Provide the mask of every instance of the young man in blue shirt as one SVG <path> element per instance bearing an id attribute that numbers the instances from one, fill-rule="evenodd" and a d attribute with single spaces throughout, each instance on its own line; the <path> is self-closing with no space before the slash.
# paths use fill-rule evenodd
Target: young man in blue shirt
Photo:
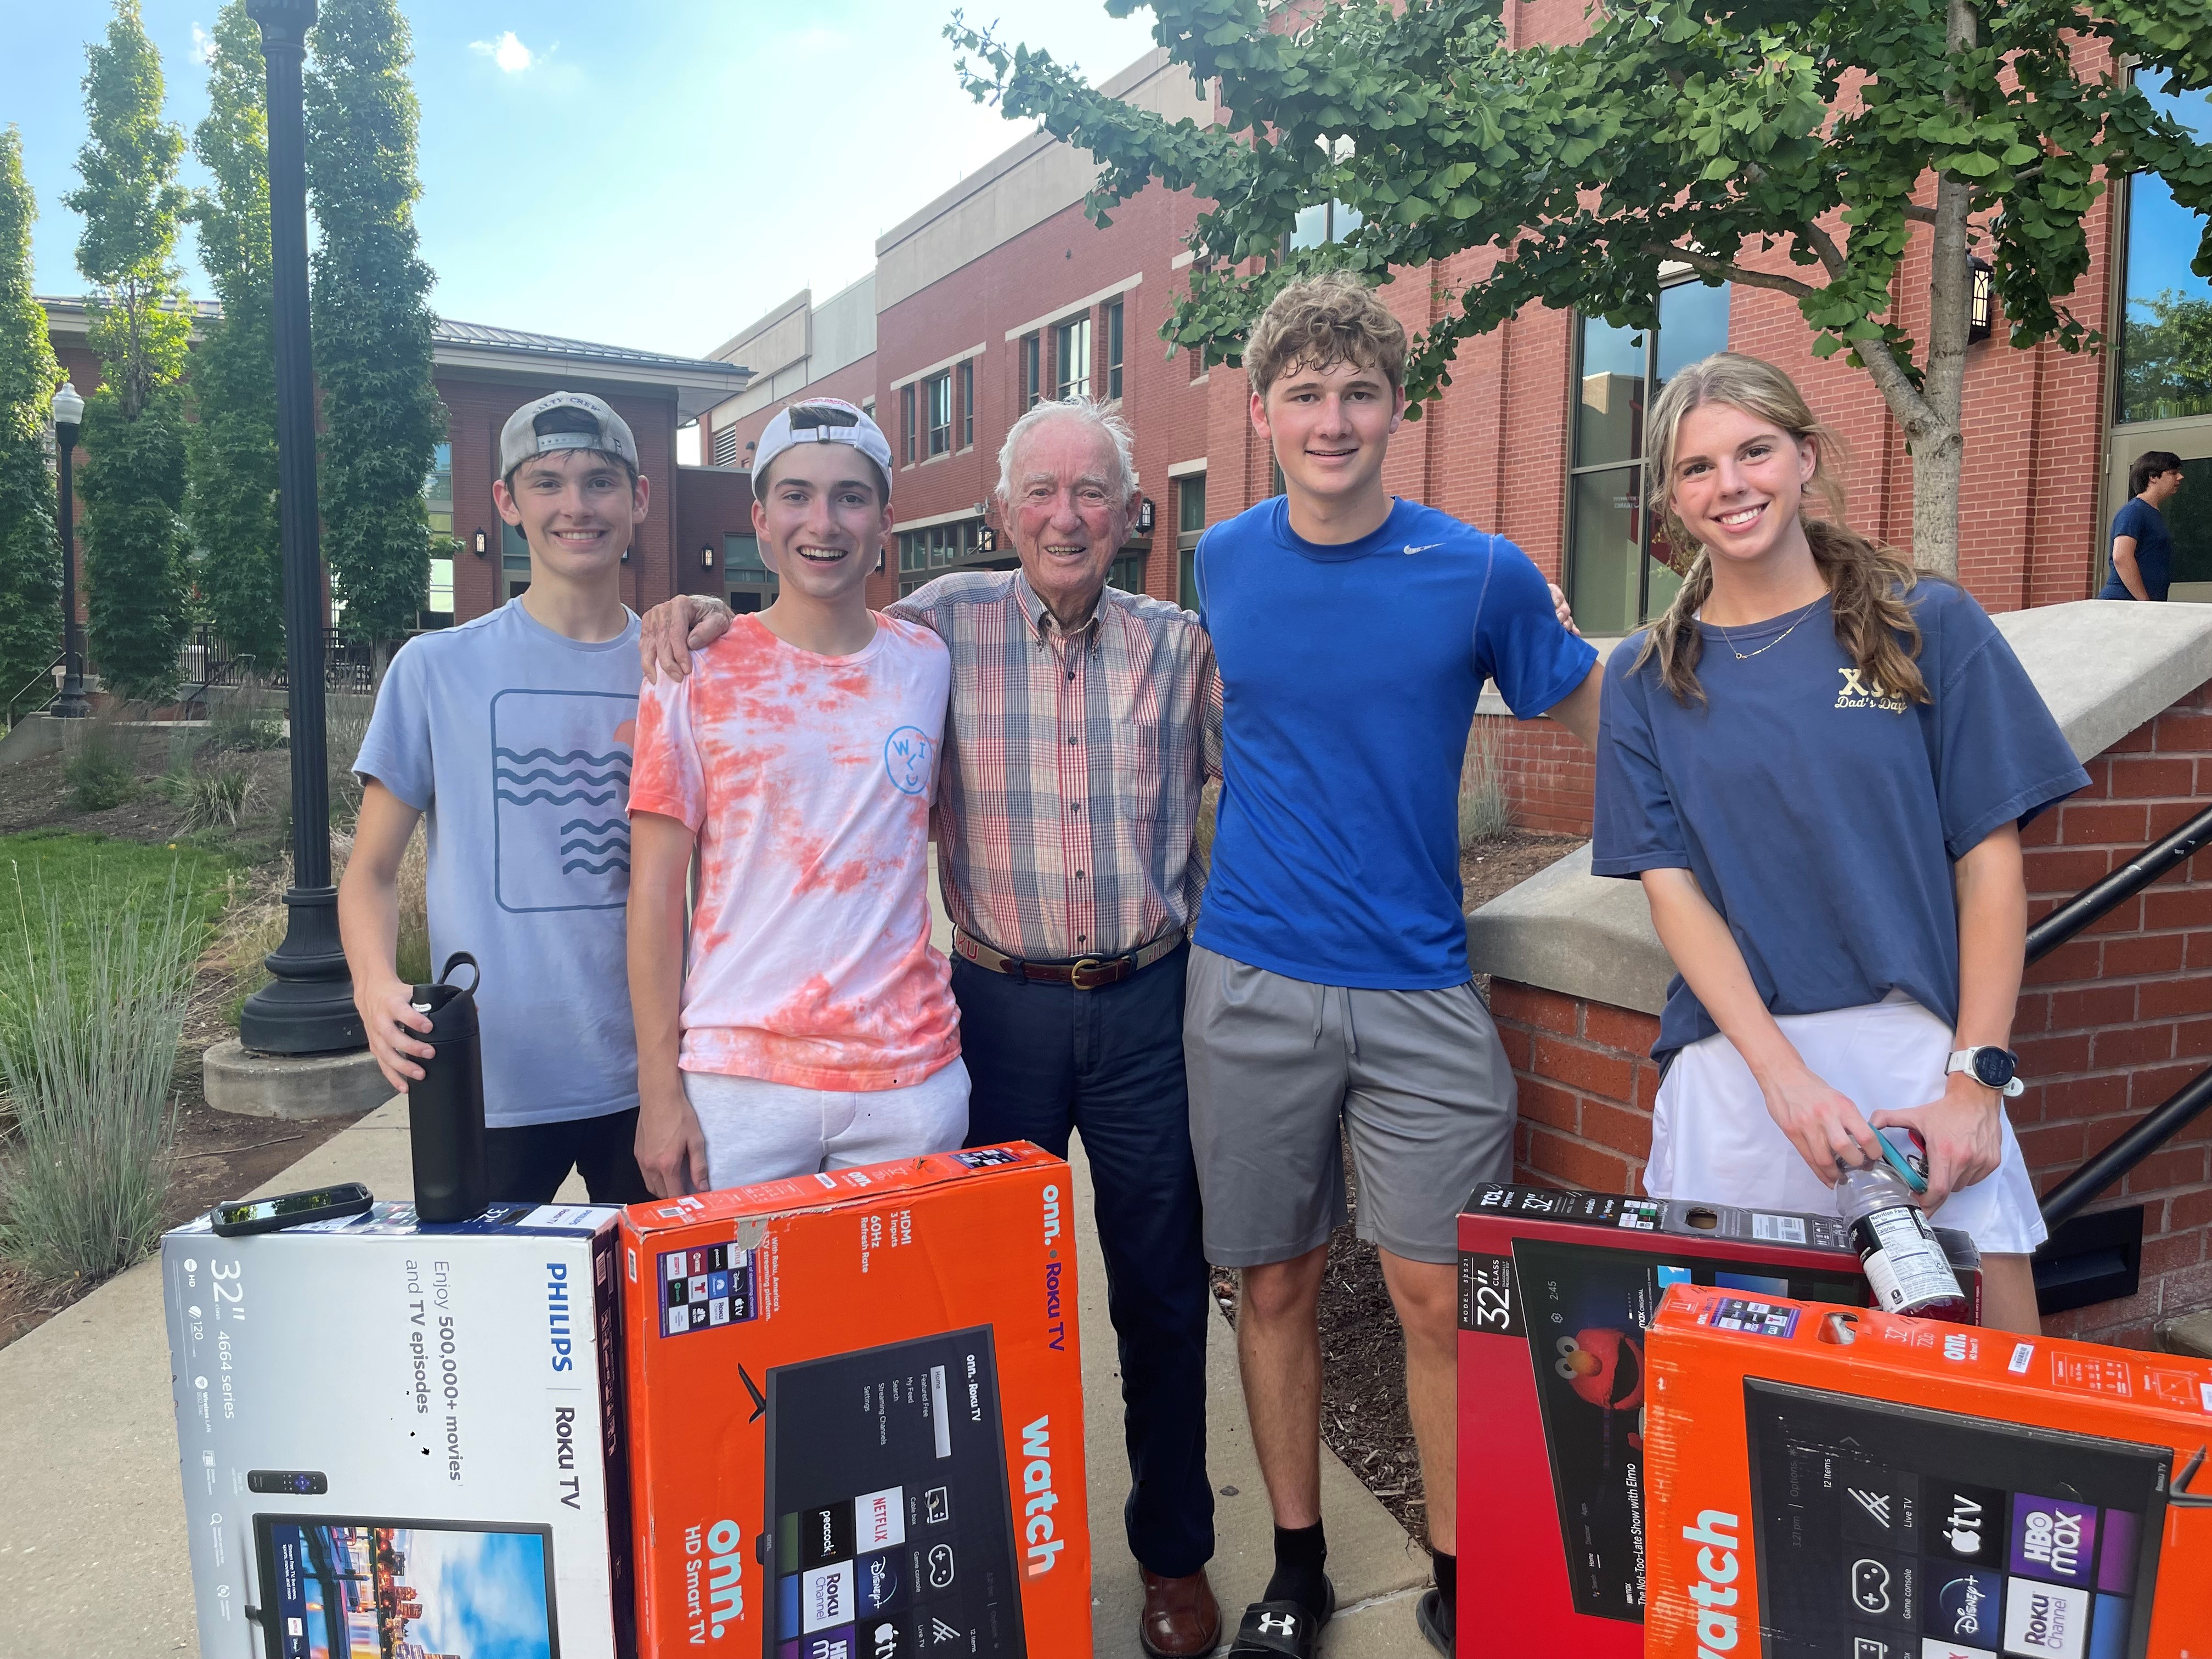
<path id="1" fill-rule="evenodd" d="M 2185 481 L 2180 458 L 2173 453 L 2153 450 L 2137 458 L 2130 469 L 2130 499 L 2117 513 L 2111 529 L 2111 568 L 2099 599 L 2161 602 L 2167 600 L 2171 578 L 2172 538 L 2162 510 Z"/>
<path id="2" fill-rule="evenodd" d="M 1388 443 L 1404 416 L 1405 331 L 1355 276 L 1334 274 L 1286 288 L 1255 327 L 1244 356 L 1255 428 L 1271 441 L 1285 492 L 1207 532 L 1195 554 L 1201 617 L 1214 641 L 1224 688 L 1224 779 L 1208 891 L 1197 923 L 1187 993 L 1184 1045 L 1208 1261 L 1241 1270 L 1238 1355 L 1252 1429 L 1276 1522 L 1276 1567 L 1262 1601 L 1247 1612 L 1235 1654 L 1307 1653 L 1332 1605 L 1319 1505 L 1319 1290 L 1330 1231 L 1347 1218 L 1340 1135 L 1347 1133 L 1358 1169 L 1358 1233 L 1376 1243 L 1407 1340 L 1408 1404 L 1419 1448 L 1437 1583 L 1416 1609 L 1427 1639 L 1445 1654 L 1455 1644 L 1455 1216 L 1477 1182 L 1510 1178 L 1516 1103 L 1513 1074 L 1468 968 L 1456 803 L 1465 744 L 1482 683 L 1492 679 L 1518 716 L 1548 715 L 1592 744 L 1601 684 L 1593 648 L 1560 625 L 1544 577 L 1510 542 L 1388 492 L 1382 478 Z"/>

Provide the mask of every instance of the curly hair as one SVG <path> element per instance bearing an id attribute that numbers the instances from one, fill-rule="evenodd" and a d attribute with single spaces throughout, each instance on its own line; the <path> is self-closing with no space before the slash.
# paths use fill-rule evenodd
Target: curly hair
<path id="1" fill-rule="evenodd" d="M 1251 330 L 1241 359 L 1253 391 L 1263 398 L 1276 379 L 1297 368 L 1323 369 L 1344 362 L 1381 371 L 1395 392 L 1402 394 L 1408 344 L 1404 326 L 1372 290 L 1353 273 L 1331 272 L 1290 283 L 1277 295 Z"/>
<path id="2" fill-rule="evenodd" d="M 1681 422 L 1691 411 L 1708 403 L 1729 405 L 1815 447 L 1815 470 L 1806 488 L 1823 513 L 1804 516 L 1803 526 L 1815 565 L 1829 588 L 1835 635 L 1869 682 L 1911 703 L 1933 701 L 1917 664 L 1922 638 L 1907 598 L 1920 577 L 1907 556 L 1852 531 L 1844 521 L 1844 492 L 1831 461 L 1840 462 L 1844 450 L 1836 433 L 1818 420 L 1793 380 L 1780 368 L 1746 354 L 1716 353 L 1676 373 L 1655 401 L 1647 421 L 1647 499 L 1674 550 L 1697 550 L 1680 589 L 1666 612 L 1652 624 L 1633 666 L 1638 671 L 1656 656 L 1662 685 L 1682 704 L 1705 700 L 1696 672 L 1703 640 L 1694 618 L 1713 591 L 1711 559 L 1674 511 L 1670 485 Z"/>

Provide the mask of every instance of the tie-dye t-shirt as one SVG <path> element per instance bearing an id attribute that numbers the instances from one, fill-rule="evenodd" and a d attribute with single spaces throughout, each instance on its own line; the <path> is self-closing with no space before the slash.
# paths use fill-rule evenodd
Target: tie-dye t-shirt
<path id="1" fill-rule="evenodd" d="M 740 616 L 728 634 L 694 656 L 690 676 L 643 687 L 629 808 L 679 819 L 698 836 L 702 863 L 680 1015 L 680 1066 L 821 1090 L 877 1091 L 912 1085 L 958 1056 L 957 1017 L 945 957 L 929 945 L 928 822 L 950 678 L 947 649 L 929 629 L 879 615 L 872 643 L 850 657 L 825 657 L 783 642 L 755 617 Z"/>

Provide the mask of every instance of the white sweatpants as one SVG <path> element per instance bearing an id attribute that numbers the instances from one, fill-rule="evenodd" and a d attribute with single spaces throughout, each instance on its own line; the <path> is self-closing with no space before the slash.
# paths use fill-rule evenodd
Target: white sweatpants
<path id="1" fill-rule="evenodd" d="M 718 1189 L 957 1149 L 967 1133 L 969 1078 L 958 1056 L 917 1084 L 873 1091 L 825 1091 L 720 1073 L 684 1072 L 684 1091 L 706 1139 L 710 1187 Z"/>
<path id="2" fill-rule="evenodd" d="M 1644 1181 L 1650 1195 L 1788 1212 L 1833 1214 L 1837 1200 L 1775 1122 L 1747 1065 L 1725 1036 L 1716 1034 L 1678 1052 L 1655 1102 L 1653 1148 Z M 1942 1097 L 1953 1036 L 1951 1027 L 1908 997 L 1895 993 L 1881 1003 L 1808 1015 L 1777 1016 L 1777 1023 L 1810 1069 L 1872 1117 L 1878 1109 L 1923 1106 Z M 2047 1237 L 2035 1195 L 2009 1117 L 2003 1121 L 1999 1168 L 1978 1183 L 1954 1193 L 1930 1218 L 1935 1224 L 1966 1231 L 1984 1254 L 2028 1254 Z"/>

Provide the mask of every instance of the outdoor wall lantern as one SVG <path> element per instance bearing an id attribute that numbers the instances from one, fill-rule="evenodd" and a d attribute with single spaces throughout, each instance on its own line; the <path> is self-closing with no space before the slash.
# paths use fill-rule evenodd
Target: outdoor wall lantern
<path id="1" fill-rule="evenodd" d="M 715 559 L 714 549 L 710 544 L 702 547 L 701 553 L 702 568 L 711 571 L 714 567 Z"/>
<path id="2" fill-rule="evenodd" d="M 1136 520 L 1136 529 L 1141 533 L 1149 533 L 1153 529 L 1155 509 L 1153 501 L 1148 497 L 1140 498 L 1140 504 Z"/>
<path id="3" fill-rule="evenodd" d="M 1970 315 L 1969 343 L 1988 339 L 1992 332 L 1994 306 L 1993 269 L 1990 262 L 1977 257 L 1971 259 L 1972 285 Z"/>
<path id="4" fill-rule="evenodd" d="M 488 545 L 486 532 L 480 527 L 474 532 L 472 541 L 472 549 L 475 556 L 480 558 L 486 556 Z"/>

